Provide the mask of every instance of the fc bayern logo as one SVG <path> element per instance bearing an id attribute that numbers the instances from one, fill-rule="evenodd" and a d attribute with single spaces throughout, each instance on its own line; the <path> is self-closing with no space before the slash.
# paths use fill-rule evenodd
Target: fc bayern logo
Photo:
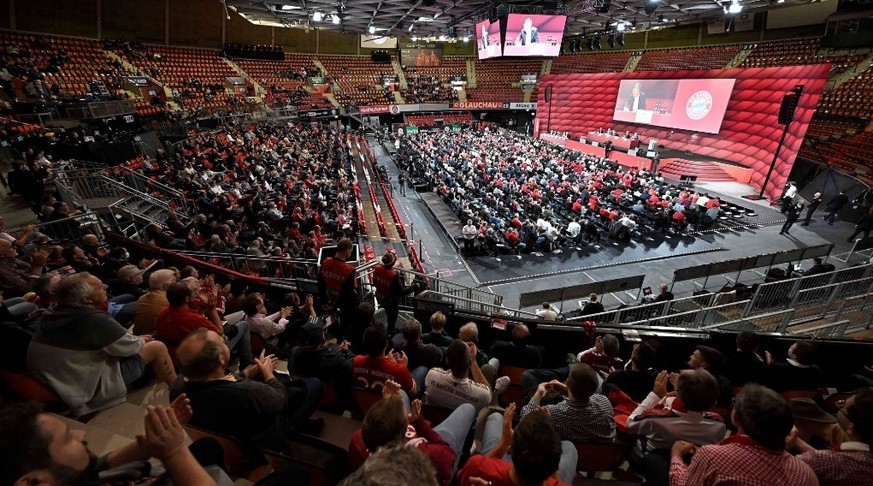
<path id="1" fill-rule="evenodd" d="M 688 100 L 686 107 L 686 112 L 689 118 L 693 120 L 699 120 L 703 118 L 711 111 L 713 103 L 713 99 L 709 92 L 705 91 L 697 91 Z"/>
<path id="2" fill-rule="evenodd" d="M 390 106 L 390 113 L 395 114 L 395 115 L 400 113 L 400 109 L 398 105 L 394 104 L 393 104 L 391 105 Z"/>

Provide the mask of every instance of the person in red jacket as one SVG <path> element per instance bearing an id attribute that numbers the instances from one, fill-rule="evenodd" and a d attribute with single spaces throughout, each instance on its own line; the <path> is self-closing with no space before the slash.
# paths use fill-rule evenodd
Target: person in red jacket
<path id="1" fill-rule="evenodd" d="M 396 321 L 399 313 L 399 305 L 401 297 L 413 292 L 416 286 L 404 286 L 402 277 L 394 268 L 398 257 L 392 252 L 388 252 L 382 257 L 381 264 L 377 264 L 374 268 L 373 279 L 376 297 L 380 305 L 385 309 L 387 318 L 387 331 L 389 336 L 392 336 L 395 332 Z"/>
<path id="2" fill-rule="evenodd" d="M 472 426 L 475 418 L 475 408 L 470 404 L 464 404 L 455 409 L 447 418 L 436 427 L 432 428 L 429 421 L 421 415 L 422 404 L 420 400 L 413 401 L 408 412 L 400 390 L 400 384 L 388 380 L 382 390 L 383 398 L 371 407 L 364 419 L 361 429 L 356 431 L 351 438 L 348 451 L 350 470 L 357 470 L 371 454 L 383 447 L 402 444 L 406 447 L 413 447 L 424 453 L 435 467 L 440 484 L 446 486 L 451 483 L 466 437 Z"/>

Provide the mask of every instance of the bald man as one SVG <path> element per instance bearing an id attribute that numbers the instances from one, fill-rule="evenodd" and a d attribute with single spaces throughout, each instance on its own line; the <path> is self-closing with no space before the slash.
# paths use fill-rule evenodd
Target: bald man
<path id="1" fill-rule="evenodd" d="M 172 284 L 176 282 L 176 277 L 174 271 L 167 269 L 153 271 L 149 279 L 149 291 L 138 299 L 136 309 L 136 313 L 134 319 L 134 334 L 138 335 L 151 334 L 155 333 L 155 325 L 158 312 L 169 305 L 166 296 L 166 289 Z"/>
<path id="2" fill-rule="evenodd" d="M 502 366 L 518 367 L 527 369 L 538 368 L 542 365 L 542 357 L 541 350 L 530 344 L 530 331 L 527 326 L 522 323 L 513 327 L 511 334 L 511 341 L 497 341 L 491 346 L 489 354 L 492 358 L 497 358 Z"/>
<path id="3" fill-rule="evenodd" d="M 322 389 L 321 382 L 316 378 L 285 383 L 279 380 L 274 372 L 277 358 L 262 354 L 240 373 L 227 373 L 226 368 L 230 359 L 230 351 L 222 336 L 205 328 L 199 328 L 182 341 L 175 353 L 185 380 L 177 380 L 171 390 L 171 400 L 184 392 L 189 397 L 193 412 L 190 424 L 212 431 L 231 435 L 245 443 L 260 449 L 283 450 L 286 434 L 300 429 L 320 401 Z"/>

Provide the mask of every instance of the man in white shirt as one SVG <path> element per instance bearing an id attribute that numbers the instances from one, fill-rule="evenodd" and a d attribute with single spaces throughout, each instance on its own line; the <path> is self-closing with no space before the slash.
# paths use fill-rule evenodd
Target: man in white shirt
<path id="1" fill-rule="evenodd" d="M 492 394 L 487 380 L 476 362 L 476 345 L 456 339 L 448 347 L 446 351 L 446 358 L 450 370 L 444 370 L 440 368 L 432 368 L 427 374 L 425 380 L 425 402 L 429 404 L 454 409 L 465 403 L 473 404 L 477 412 L 491 402 Z M 474 379 L 468 378 L 471 373 Z"/>
<path id="2" fill-rule="evenodd" d="M 535 314 L 541 319 L 547 321 L 555 321 L 558 315 L 556 311 L 552 308 L 549 302 L 544 302 L 542 305 L 542 309 L 538 310 Z"/>
<path id="3" fill-rule="evenodd" d="M 475 239 L 478 234 L 478 229 L 473 223 L 473 219 L 468 219 L 467 224 L 463 227 L 462 232 L 463 237 L 464 241 L 464 252 L 468 257 L 473 255 L 474 249 Z"/>
<path id="4" fill-rule="evenodd" d="M 569 223 L 566 230 L 571 239 L 574 244 L 578 244 L 578 238 L 581 231 L 581 226 L 578 221 L 578 219 L 575 219 Z"/>

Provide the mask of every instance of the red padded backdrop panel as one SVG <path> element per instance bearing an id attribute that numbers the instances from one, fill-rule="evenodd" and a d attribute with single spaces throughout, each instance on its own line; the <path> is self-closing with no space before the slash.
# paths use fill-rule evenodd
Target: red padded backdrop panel
<path id="1" fill-rule="evenodd" d="M 784 126 L 778 123 L 778 113 L 783 95 L 797 85 L 804 85 L 804 91 L 765 193 L 770 199 L 779 197 L 790 172 L 825 83 L 830 67 L 829 63 L 786 67 L 697 71 L 660 71 L 584 74 L 563 74 L 542 76 L 540 82 L 537 117 L 540 131 L 546 129 L 549 105 L 544 100 L 546 86 L 553 85 L 550 128 L 554 131 L 568 132 L 575 139 L 601 127 L 640 133 L 644 140 L 656 137 L 665 147 L 732 161 L 755 170 L 751 183 L 760 189 L 771 163 Z M 700 133 L 696 140 L 691 140 L 691 132 L 676 130 L 672 139 L 668 139 L 669 129 L 615 122 L 612 117 L 620 79 L 641 79 L 735 78 L 736 82 L 719 135 Z"/>

